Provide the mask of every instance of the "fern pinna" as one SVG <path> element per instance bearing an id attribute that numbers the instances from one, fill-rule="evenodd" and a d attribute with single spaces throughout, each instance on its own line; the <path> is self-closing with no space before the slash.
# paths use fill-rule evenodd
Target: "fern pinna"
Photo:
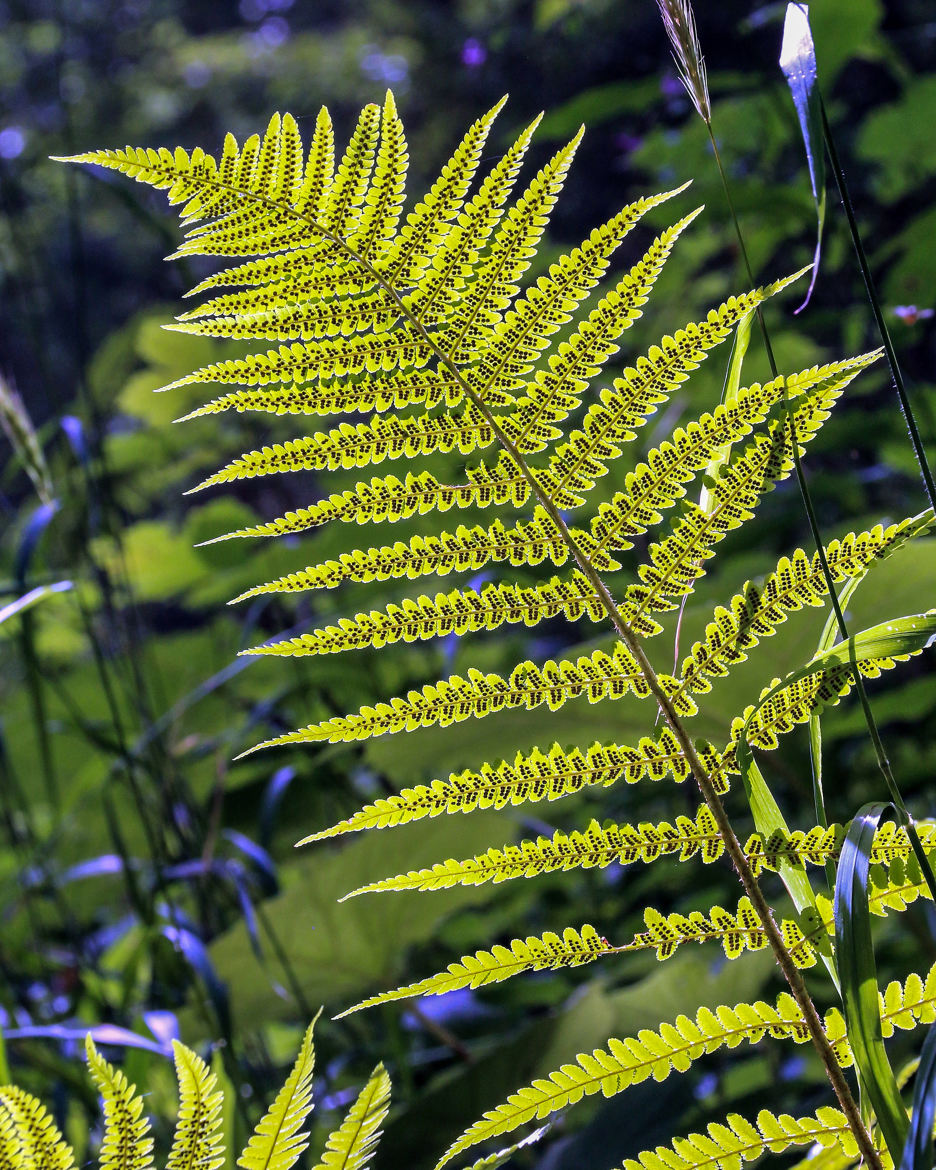
<path id="1" fill-rule="evenodd" d="M 808 1140 L 879 1161 L 841 1069 L 850 1059 L 840 1017 L 820 1019 L 799 970 L 832 957 L 829 907 L 813 896 L 806 912 L 776 923 L 756 879 L 760 870 L 834 861 L 844 832 L 835 826 L 738 841 L 722 805 L 747 743 L 763 748 L 850 690 L 853 668 L 871 677 L 925 646 L 921 635 L 895 653 L 856 649 L 853 663 L 827 662 L 773 684 L 736 720 L 726 744 L 699 743 L 689 731 L 699 698 L 801 607 L 827 604 L 829 582 L 850 584 L 932 523 L 929 514 L 842 537 L 827 547 L 828 577 L 819 557 L 799 550 L 722 605 L 674 673 L 655 670 L 647 654 L 664 616 L 690 595 L 723 538 L 753 517 L 762 497 L 785 479 L 852 379 L 879 357 L 874 352 L 736 388 L 720 405 L 675 430 L 615 479 L 621 490 L 599 490 L 612 465 L 711 352 L 799 274 L 741 293 L 623 363 L 619 353 L 672 250 L 699 210 L 676 219 L 628 270 L 611 275 L 613 254 L 646 213 L 681 193 L 681 188 L 632 202 L 533 280 L 524 283 L 581 137 L 579 133 L 513 194 L 537 123 L 531 124 L 478 183 L 482 152 L 502 102 L 472 125 L 426 195 L 403 217 L 407 146 L 392 97 L 366 107 L 336 165 L 332 122 L 323 108 L 307 149 L 292 117 L 274 115 L 263 138 L 226 139 L 220 159 L 198 150 L 103 149 L 70 160 L 110 167 L 167 192 L 189 230 L 176 256 L 239 258 L 192 289 L 208 297 L 169 326 L 184 333 L 280 344 L 200 368 L 164 389 L 204 384 L 215 394 L 188 419 L 234 411 L 307 416 L 364 415 L 241 455 L 191 490 L 295 471 L 351 471 L 403 460 L 401 473 L 377 472 L 285 514 L 217 537 L 226 540 L 302 533 L 336 523 L 366 525 L 468 509 L 472 520 L 383 545 L 353 547 L 247 591 L 243 598 L 324 590 L 362 583 L 518 569 L 517 578 L 447 585 L 247 652 L 287 656 L 332 654 L 563 618 L 612 626 L 612 647 L 556 660 L 519 662 L 505 675 L 474 669 L 274 737 L 257 746 L 350 741 L 481 718 L 509 708 L 558 708 L 575 699 L 647 698 L 647 735 L 636 743 L 598 742 L 585 751 L 550 744 L 382 797 L 306 841 L 476 809 L 558 799 L 588 786 L 694 779 L 704 799 L 696 815 L 657 825 L 609 825 L 492 848 L 489 853 L 378 881 L 355 893 L 434 889 L 619 862 L 731 858 L 745 889 L 737 908 L 667 915 L 648 907 L 645 932 L 614 946 L 590 924 L 465 956 L 445 972 L 357 1005 L 497 981 L 528 970 L 574 965 L 645 948 L 665 959 L 685 941 L 719 940 L 728 957 L 770 946 L 792 991 L 776 1004 L 743 1005 L 661 1026 L 657 1039 L 617 1040 L 514 1095 L 453 1143 L 442 1161 L 598 1091 L 609 1097 L 648 1075 L 662 1078 L 718 1046 L 770 1036 L 813 1041 L 842 1106 L 801 1121 L 761 1114 L 756 1126 L 740 1118 L 668 1150 L 641 1154 L 641 1166 L 724 1165 Z M 900 909 L 911 882 L 883 871 L 881 907 Z M 880 842 L 881 866 L 913 866 L 900 833 Z M 455 453 L 464 461 L 457 483 L 438 478 L 430 457 Z M 930 632 L 935 618 L 927 613 L 915 627 Z M 688 492 L 695 481 L 705 484 L 697 503 Z"/>

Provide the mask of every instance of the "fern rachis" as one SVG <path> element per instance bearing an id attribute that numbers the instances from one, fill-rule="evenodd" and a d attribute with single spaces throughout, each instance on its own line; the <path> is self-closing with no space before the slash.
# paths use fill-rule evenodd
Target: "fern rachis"
<path id="1" fill-rule="evenodd" d="M 468 191 L 498 106 L 471 128 L 429 193 L 398 229 L 408 152 L 392 98 L 365 108 L 336 171 L 330 119 L 323 110 L 305 163 L 294 119 L 277 117 L 242 149 L 229 137 L 220 162 L 202 152 L 107 151 L 78 156 L 168 190 L 190 230 L 178 254 L 249 257 L 193 289 L 213 295 L 177 322 L 182 332 L 283 341 L 280 347 L 202 368 L 167 387 L 214 382 L 236 387 L 192 415 L 234 409 L 299 415 L 362 410 L 373 418 L 247 453 L 198 487 L 309 467 L 368 467 L 390 457 L 413 459 L 456 448 L 465 456 L 497 443 L 501 452 L 492 464 L 467 463 L 463 484 L 443 484 L 428 470 L 376 477 L 310 506 L 227 535 L 239 537 L 299 532 L 336 520 L 361 524 L 463 508 L 536 509 L 532 521 L 502 522 L 351 552 L 249 591 L 245 596 L 476 569 L 489 564 L 575 563 L 571 575 L 529 587 L 514 581 L 411 599 L 258 651 L 279 654 L 329 653 L 555 616 L 609 620 L 617 638 L 612 651 L 545 663 L 520 662 L 507 676 L 470 670 L 348 715 L 329 718 L 261 744 L 351 740 L 478 717 L 509 707 L 559 706 L 582 694 L 594 702 L 631 693 L 661 709 L 667 726 L 657 740 L 595 746 L 586 757 L 557 747 L 388 797 L 315 838 L 485 806 L 559 797 L 584 786 L 671 775 L 698 782 L 716 838 L 740 875 L 746 898 L 724 932 L 770 945 L 790 985 L 805 1031 L 816 1045 L 859 1146 L 868 1139 L 830 1040 L 796 966 L 793 928 L 778 928 L 756 879 L 767 855 L 737 840 L 721 802 L 742 733 L 767 749 L 818 706 L 846 694 L 851 675 L 832 667 L 765 692 L 758 707 L 739 716 L 726 748 L 697 745 L 686 723 L 711 681 L 754 650 L 796 608 L 825 601 L 824 581 L 798 552 L 757 592 L 749 588 L 716 617 L 675 678 L 653 670 L 644 642 L 662 628 L 655 618 L 690 593 L 725 534 L 754 516 L 760 497 L 786 477 L 848 383 L 876 354 L 740 389 L 735 401 L 675 432 L 635 469 L 612 500 L 592 502 L 611 462 L 714 347 L 787 280 L 736 297 L 652 347 L 585 406 L 583 395 L 615 354 L 691 214 L 662 234 L 584 322 L 575 317 L 627 233 L 646 211 L 678 192 L 642 199 L 614 217 L 525 289 L 521 286 L 582 134 L 560 149 L 511 204 L 512 191 L 536 124 L 526 128 L 468 200 Z M 911 521 L 829 546 L 839 579 L 857 576 L 921 526 Z M 617 572 L 632 537 L 666 524 L 666 513 L 682 500 L 681 512 L 653 541 L 619 602 L 602 574 Z M 727 914 L 716 907 L 711 917 L 647 923 L 662 958 L 673 938 Z M 686 487 L 716 459 L 721 463 L 705 508 L 685 501 Z M 870 676 L 894 664 L 894 656 L 869 655 L 860 667 Z M 572 932 L 569 954 L 575 963 L 583 933 Z M 570 338 L 556 346 L 557 331 L 571 322 Z M 564 426 L 583 405 L 579 426 Z"/>

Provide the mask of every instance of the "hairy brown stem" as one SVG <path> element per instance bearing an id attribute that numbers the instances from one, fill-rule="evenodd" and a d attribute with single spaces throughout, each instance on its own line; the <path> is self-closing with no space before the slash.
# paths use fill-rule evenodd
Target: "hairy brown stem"
<path id="1" fill-rule="evenodd" d="M 640 640 L 622 616 L 607 586 L 578 544 L 548 493 L 541 486 L 521 453 L 480 396 L 472 389 L 451 357 L 442 350 L 419 319 L 409 311 L 394 287 L 344 240 L 302 213 L 292 212 L 323 238 L 335 243 L 385 291 L 401 315 L 455 377 L 467 399 L 479 410 L 502 447 L 513 459 L 557 529 L 581 571 L 591 583 L 604 606 L 614 628 L 639 665 L 648 686 L 682 750 L 687 763 L 705 801 L 713 815 L 736 873 L 762 924 L 771 949 L 797 1003 L 813 1043 L 869 1170 L 882 1170 L 880 1159 L 802 976 L 786 946 L 752 868 L 735 833 L 722 802 L 668 694 L 664 690 Z M 218 186 L 282 211 L 283 205 L 264 196 L 216 182 Z"/>

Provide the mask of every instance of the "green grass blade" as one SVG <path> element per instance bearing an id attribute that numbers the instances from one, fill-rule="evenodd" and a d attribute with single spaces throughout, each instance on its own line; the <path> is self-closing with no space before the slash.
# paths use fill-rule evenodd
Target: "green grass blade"
<path id="1" fill-rule="evenodd" d="M 889 1151 L 896 1163 L 907 1141 L 908 1119 L 884 1045 L 881 1026 L 878 982 L 872 942 L 867 893 L 870 853 L 874 837 L 882 818 L 897 811 L 891 803 L 873 802 L 863 806 L 853 820 L 842 849 L 837 871 L 834 905 L 836 952 L 848 1038 L 862 1085 L 871 1103 Z"/>

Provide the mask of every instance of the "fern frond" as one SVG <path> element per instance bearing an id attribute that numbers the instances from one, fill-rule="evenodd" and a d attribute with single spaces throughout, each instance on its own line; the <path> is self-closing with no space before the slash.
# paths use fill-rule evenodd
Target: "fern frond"
<path id="1" fill-rule="evenodd" d="M 703 803 L 693 817 L 679 816 L 674 823 L 602 824 L 593 819 L 585 830 L 568 833 L 559 830 L 552 836 L 506 844 L 462 860 L 451 859 L 367 884 L 349 893 L 346 898 L 373 892 L 431 891 L 532 877 L 575 868 L 604 868 L 611 864 L 651 863 L 663 857 L 675 857 L 680 863 L 698 857 L 707 865 L 722 857 L 726 847 L 710 809 Z M 756 876 L 765 870 L 776 872 L 782 863 L 822 865 L 838 860 L 848 827 L 835 824 L 787 833 L 777 830 L 765 840 L 760 833 L 752 833 L 742 848 Z M 870 853 L 873 865 L 912 856 L 906 831 L 887 822 L 877 834 Z M 929 823 L 917 827 L 923 848 L 928 853 L 936 849 L 936 825 Z"/>
<path id="2" fill-rule="evenodd" d="M 444 814 L 468 813 L 478 809 L 499 808 L 544 800 L 555 800 L 592 786 L 608 787 L 620 780 L 629 783 L 663 780 L 671 774 L 678 783 L 689 777 L 689 767 L 673 733 L 665 728 L 656 740 L 645 737 L 637 746 L 593 744 L 585 753 L 577 748 L 567 751 L 555 743 L 546 753 L 537 748 L 526 754 L 518 752 L 513 761 L 492 765 L 485 762 L 479 771 L 468 770 L 450 775 L 448 779 L 403 789 L 399 794 L 383 797 L 335 825 L 304 838 L 299 845 L 363 830 L 386 828 Z M 699 748 L 700 756 L 718 792 L 727 792 L 728 783 L 720 753 L 709 747 Z"/>
<path id="3" fill-rule="evenodd" d="M 380 1128 L 386 1116 L 389 1106 L 391 1088 L 390 1080 L 382 1064 L 378 1064 L 367 1083 L 361 1091 L 340 1127 L 329 1135 L 325 1149 L 314 1170 L 361 1170 L 371 1159 L 376 1151 L 381 1134 Z"/>
<path id="4" fill-rule="evenodd" d="M 706 561 L 714 555 L 714 546 L 752 517 L 759 498 L 789 476 L 793 469 L 793 432 L 800 449 L 817 434 L 834 403 L 857 371 L 841 371 L 817 384 L 791 410 L 788 416 L 769 422 L 765 433 L 756 434 L 724 468 L 712 488 L 706 509 L 692 501 L 684 502 L 684 513 L 669 536 L 650 545 L 647 560 L 637 568 L 641 583 L 628 586 L 621 608 L 622 615 L 641 635 L 652 636 L 663 628 L 649 615 L 676 609 L 676 600 L 691 592 L 697 579 L 704 575 Z"/>
<path id="5" fill-rule="evenodd" d="M 242 651 L 246 655 L 269 655 L 304 656 L 337 653 L 370 647 L 379 648 L 402 641 L 409 642 L 485 630 L 490 632 L 505 623 L 532 626 L 561 614 L 570 622 L 585 617 L 594 622 L 606 616 L 605 606 L 584 574 L 577 571 L 566 581 L 553 577 L 550 581 L 528 587 L 508 583 L 487 585 L 479 591 L 468 588 L 403 601 L 382 611 L 373 610 L 316 631 Z"/>
<path id="6" fill-rule="evenodd" d="M 32 1095 L 14 1086 L 2 1086 L 0 1090 L 0 1157 L 5 1170 L 74 1170 L 75 1163 L 73 1150 L 64 1139 L 46 1108 Z M 138 1163 L 128 1162 L 132 1167 Z"/>
<path id="7" fill-rule="evenodd" d="M 549 339 L 571 316 L 606 272 L 612 255 L 647 211 L 682 191 L 683 187 L 631 203 L 605 224 L 595 230 L 575 249 L 550 266 L 548 274 L 529 287 L 504 318 L 489 329 L 487 338 L 478 348 L 480 359 L 475 377 L 479 384 L 478 395 L 486 401 L 491 392 L 513 391 L 524 386 L 538 356 L 550 343 Z M 670 231 L 673 240 L 702 209 L 698 209 Z"/>
<path id="8" fill-rule="evenodd" d="M 166 1170 L 218 1170 L 225 1163 L 224 1136 L 221 1129 L 223 1096 L 217 1085 L 217 1079 L 202 1059 L 181 1043 L 173 1041 L 173 1052 L 180 1097 L 178 1118 Z"/>
<path id="9" fill-rule="evenodd" d="M 589 316 L 549 360 L 549 370 L 537 370 L 512 414 L 498 420 L 522 453 L 538 452 L 563 433 L 558 427 L 580 403 L 582 395 L 607 361 L 620 350 L 616 340 L 637 321 L 654 285 L 680 234 L 697 215 L 693 212 L 659 235 L 644 255 L 599 303 Z M 652 198 L 657 203 L 675 192 L 668 192 Z"/>
<path id="10" fill-rule="evenodd" d="M 143 1100 L 136 1092 L 136 1086 L 129 1083 L 123 1072 L 115 1068 L 99 1055 L 89 1033 L 86 1042 L 86 1053 L 89 1070 L 103 1100 L 105 1128 L 100 1157 L 101 1170 L 149 1170 L 153 1165 L 153 1142 L 148 1119 L 143 1115 Z"/>
<path id="11" fill-rule="evenodd" d="M 425 365 L 433 355 L 430 346 L 414 332 L 401 328 L 387 335 L 355 336 L 314 345 L 295 342 L 264 353 L 251 354 L 241 359 L 230 359 L 203 367 L 161 388 L 167 390 L 191 384 L 214 382 L 247 386 L 261 386 L 272 382 L 299 383 L 322 377 L 333 377 L 370 372 L 417 369 Z"/>
<path id="12" fill-rule="evenodd" d="M 708 1170 L 711 1166 L 721 1170 L 736 1170 L 744 1162 L 756 1160 L 766 1153 L 782 1153 L 792 1146 L 817 1145 L 824 1149 L 836 1147 L 850 1157 L 858 1157 L 858 1147 L 845 1115 L 837 1109 L 825 1106 L 818 1109 L 815 1116 L 795 1118 L 788 1114 L 775 1115 L 764 1109 L 759 1113 L 755 1124 L 734 1113 L 727 1115 L 726 1124 L 709 1123 L 704 1134 L 693 1133 L 684 1138 L 675 1138 L 670 1146 L 660 1146 L 640 1153 L 636 1159 L 625 1159 L 622 1170 Z"/>
<path id="13" fill-rule="evenodd" d="M 388 89 L 381 114 L 380 143 L 375 165 L 374 178 L 363 205 L 357 230 L 350 240 L 350 246 L 364 261 L 374 265 L 384 259 L 393 239 L 402 208 L 408 164 L 408 154 L 405 136 L 392 93 Z"/>
<path id="14" fill-rule="evenodd" d="M 857 373 L 876 359 L 877 354 L 869 354 L 851 360 L 814 368 L 786 378 L 779 377 L 763 386 L 756 384 L 739 390 L 730 402 L 717 406 L 715 411 L 675 431 L 671 439 L 648 453 L 646 461 L 627 474 L 624 491 L 615 494 L 609 502 L 601 505 L 590 529 L 602 549 L 624 549 L 633 547 L 632 537 L 643 534 L 649 526 L 662 522 L 662 511 L 671 507 L 686 493 L 683 485 L 707 468 L 715 452 L 724 447 L 733 445 L 752 431 L 754 426 L 764 421 L 770 411 L 785 399 L 794 400 L 848 370 Z"/>
<path id="15" fill-rule="evenodd" d="M 624 644 L 618 641 L 610 655 L 600 650 L 571 661 L 547 661 L 541 668 L 529 660 L 518 664 L 508 678 L 470 668 L 467 678 L 455 675 L 406 694 L 342 717 L 336 717 L 256 745 L 251 751 L 287 743 L 316 742 L 346 742 L 436 725 L 447 726 L 471 717 L 481 718 L 501 710 L 523 707 L 529 711 L 545 703 L 554 711 L 573 698 L 586 695 L 592 704 L 604 698 L 618 699 L 631 692 L 645 698 L 649 692 L 643 673 Z M 676 680 L 663 676 L 663 683 L 673 689 Z M 682 706 L 685 713 L 694 713 L 695 708 Z"/>
<path id="16" fill-rule="evenodd" d="M 406 986 L 371 997 L 347 1009 L 334 1018 L 339 1019 L 359 1011 L 382 1003 L 420 996 L 434 996 L 465 988 L 476 988 L 503 981 L 529 971 L 550 970 L 583 965 L 615 950 L 591 925 L 587 924 L 579 929 L 567 927 L 560 936 L 552 932 L 513 941 L 507 946 L 496 945 L 489 951 L 481 950 L 450 964 L 446 971 Z"/>
<path id="17" fill-rule="evenodd" d="M 729 608 L 717 607 L 713 621 L 707 624 L 703 641 L 696 642 L 681 666 L 681 685 L 697 694 L 711 690 L 710 678 L 724 676 L 734 664 L 747 659 L 747 651 L 757 645 L 761 638 L 772 636 L 787 619 L 787 614 L 809 606 L 822 606 L 829 592 L 818 553 L 811 557 L 798 548 L 792 558 L 782 557 L 775 569 L 758 585 L 749 581 L 730 603 Z M 832 579 L 836 583 L 862 575 L 875 561 L 885 558 L 932 523 L 932 514 L 928 512 L 884 528 L 881 524 L 859 534 L 851 533 L 825 547 L 826 558 Z"/>
<path id="18" fill-rule="evenodd" d="M 280 414 L 326 415 L 344 413 L 382 413 L 411 406 L 421 406 L 428 410 L 444 401 L 448 407 L 457 405 L 464 400 L 463 384 L 453 377 L 445 377 L 430 371 L 413 371 L 404 376 L 372 377 L 324 384 L 276 386 L 254 389 L 235 390 L 205 404 L 175 421 L 184 421 L 229 410 L 262 412 Z"/>
<path id="19" fill-rule="evenodd" d="M 257 1125 L 237 1163 L 244 1170 L 288 1170 L 307 1147 L 309 1134 L 301 1128 L 313 1106 L 312 1093 L 312 1078 L 315 1054 L 313 1042 L 314 1020 L 305 1033 L 299 1053 L 287 1079 L 271 1107 Z"/>
<path id="20" fill-rule="evenodd" d="M 503 312 L 520 289 L 515 283 L 528 268 L 562 186 L 583 133 L 581 129 L 573 140 L 557 152 L 550 161 L 537 175 L 507 214 L 506 218 L 495 234 L 487 257 L 483 260 L 459 297 L 445 346 L 445 352 L 452 361 L 459 364 L 475 360 L 480 345 L 487 331 L 500 322 Z"/>
<path id="21" fill-rule="evenodd" d="M 782 993 L 774 1006 L 762 1001 L 699 1010 L 694 1020 L 681 1014 L 673 1024 L 662 1024 L 658 1031 L 644 1030 L 636 1037 L 608 1040 L 607 1048 L 579 1054 L 575 1060 L 511 1095 L 504 1104 L 488 1112 L 451 1145 L 437 1164 L 437 1170 L 459 1154 L 481 1142 L 510 1133 L 531 1120 L 541 1120 L 587 1096 L 599 1093 L 610 1098 L 650 1078 L 661 1082 L 672 1072 L 686 1073 L 694 1061 L 723 1047 L 735 1047 L 745 1042 L 755 1044 L 768 1035 L 802 1044 L 810 1040 L 798 1006 L 789 994 Z M 835 1048 L 842 1050 L 844 1041 L 839 1040 Z"/>
<path id="22" fill-rule="evenodd" d="M 636 432 L 669 394 L 686 380 L 690 370 L 697 368 L 709 350 L 727 338 L 740 318 L 798 277 L 798 273 L 773 284 L 730 299 L 711 311 L 706 320 L 686 325 L 673 336 L 666 336 L 621 377 L 614 380 L 614 390 L 602 390 L 599 402 L 590 407 L 579 430 L 574 431 L 552 457 L 543 478 L 556 505 L 563 508 L 579 506 L 597 479 L 606 474 L 608 461 L 621 455 L 620 445 L 636 437 Z"/>
<path id="23" fill-rule="evenodd" d="M 340 554 L 340 558 L 315 565 L 246 591 L 236 601 L 267 593 L 295 592 L 319 588 L 333 588 L 346 581 L 366 582 L 404 577 L 411 579 L 430 574 L 445 575 L 454 571 L 476 571 L 490 563 L 508 562 L 515 567 L 537 565 L 547 560 L 556 565 L 564 565 L 570 555 L 567 543 L 544 508 L 536 507 L 532 521 L 519 523 L 509 529 L 498 519 L 486 528 L 459 526 L 454 533 L 444 531 L 437 536 L 414 536 L 409 542 Z M 595 555 L 594 564 L 602 570 L 618 568 L 617 561 Z M 584 549 L 590 554 L 595 543 L 587 533 L 582 533 Z"/>

